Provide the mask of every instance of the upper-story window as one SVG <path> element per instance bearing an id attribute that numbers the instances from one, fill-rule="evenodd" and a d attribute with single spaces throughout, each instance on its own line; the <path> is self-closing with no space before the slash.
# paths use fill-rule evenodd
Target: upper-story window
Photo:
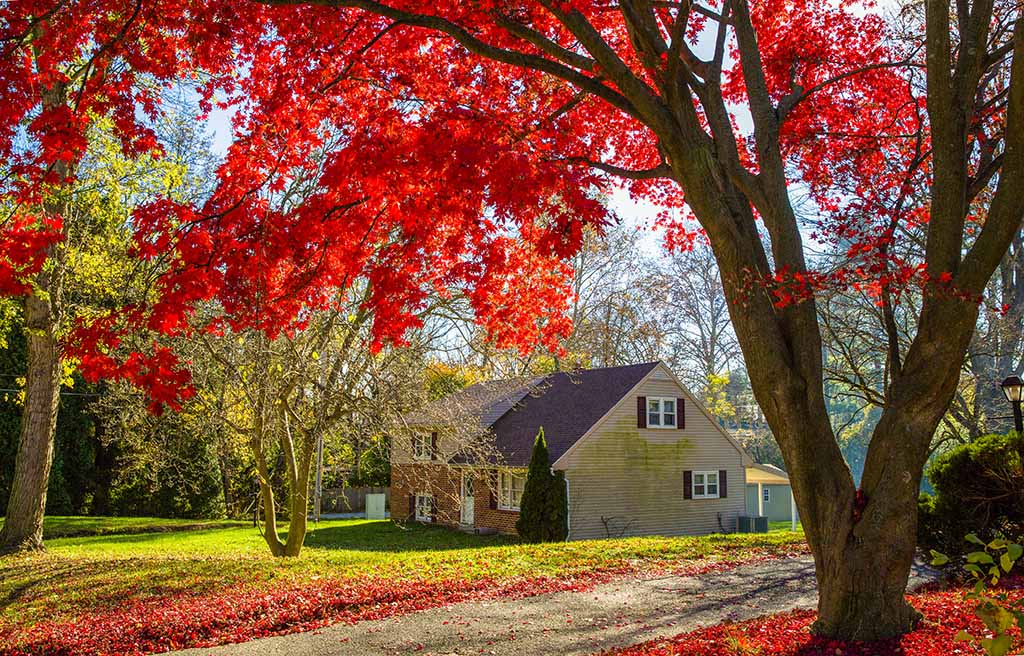
<path id="1" fill-rule="evenodd" d="M 675 398 L 655 397 L 647 397 L 647 427 L 652 428 L 676 428 L 677 424 L 677 402 Z"/>
<path id="2" fill-rule="evenodd" d="M 429 460 L 433 458 L 434 442 L 434 438 L 432 434 L 416 433 L 413 437 L 413 457 L 417 460 Z"/>

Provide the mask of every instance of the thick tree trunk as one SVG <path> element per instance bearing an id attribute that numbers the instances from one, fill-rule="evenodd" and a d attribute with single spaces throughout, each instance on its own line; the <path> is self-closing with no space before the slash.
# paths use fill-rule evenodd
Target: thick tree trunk
<path id="1" fill-rule="evenodd" d="M 14 475 L 3 528 L 0 532 L 0 552 L 43 549 L 42 527 L 50 469 L 52 463 L 61 374 L 60 348 L 55 333 L 55 321 L 50 300 L 39 294 L 33 294 L 25 302 L 25 323 L 27 336 L 28 364 L 26 375 L 25 396 Z"/>
<path id="2" fill-rule="evenodd" d="M 870 501 L 861 512 L 848 518 L 848 529 L 838 534 L 834 543 L 830 540 L 815 550 L 815 557 L 819 596 L 818 610 L 819 618 L 813 628 L 813 633 L 846 640 L 879 640 L 901 635 L 913 629 L 922 616 L 905 600 L 905 591 L 916 548 L 916 488 L 913 494 L 905 494 L 899 499 L 881 497 Z M 856 499 L 854 505 L 855 513 L 860 504 Z"/>

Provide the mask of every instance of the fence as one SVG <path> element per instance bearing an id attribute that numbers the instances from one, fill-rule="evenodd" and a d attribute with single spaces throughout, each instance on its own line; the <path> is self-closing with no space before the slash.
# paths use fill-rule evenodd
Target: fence
<path id="1" fill-rule="evenodd" d="M 385 502 L 390 508 L 390 487 L 346 487 L 344 488 L 325 488 L 322 492 L 321 513 L 354 513 L 365 512 L 367 494 L 385 494 Z"/>

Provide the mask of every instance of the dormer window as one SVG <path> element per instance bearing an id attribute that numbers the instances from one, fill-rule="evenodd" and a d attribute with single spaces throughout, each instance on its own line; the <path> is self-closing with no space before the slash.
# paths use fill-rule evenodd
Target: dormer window
<path id="1" fill-rule="evenodd" d="M 675 398 L 657 397 L 647 397 L 647 428 L 677 428 L 677 403 Z"/>
<path id="2" fill-rule="evenodd" d="M 436 445 L 436 433 L 416 433 L 413 437 L 413 456 L 414 460 L 433 460 Z"/>

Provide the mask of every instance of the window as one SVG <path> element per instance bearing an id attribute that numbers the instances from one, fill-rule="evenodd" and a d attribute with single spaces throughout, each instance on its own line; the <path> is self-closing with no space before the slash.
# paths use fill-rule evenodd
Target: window
<path id="1" fill-rule="evenodd" d="M 428 460 L 432 459 L 433 441 L 431 434 L 424 434 L 418 433 L 413 436 L 413 456 L 415 460 Z"/>
<path id="2" fill-rule="evenodd" d="M 771 503 L 771 490 L 767 487 L 763 487 L 763 503 Z"/>
<path id="3" fill-rule="evenodd" d="M 525 474 L 508 471 L 501 471 L 499 485 L 500 490 L 499 503 L 499 509 L 518 511 L 520 508 L 520 504 L 526 480 Z"/>
<path id="4" fill-rule="evenodd" d="M 432 495 L 426 494 L 417 494 L 415 498 L 415 519 L 418 521 L 429 522 L 433 521 L 434 500 Z"/>
<path id="5" fill-rule="evenodd" d="M 719 498 L 719 487 L 718 472 L 712 471 L 701 472 L 696 470 L 692 475 L 692 498 L 697 499 L 714 499 Z"/>
<path id="6" fill-rule="evenodd" d="M 647 426 L 650 428 L 675 428 L 677 424 L 676 417 L 676 398 L 652 397 L 648 397 L 647 402 Z"/>

